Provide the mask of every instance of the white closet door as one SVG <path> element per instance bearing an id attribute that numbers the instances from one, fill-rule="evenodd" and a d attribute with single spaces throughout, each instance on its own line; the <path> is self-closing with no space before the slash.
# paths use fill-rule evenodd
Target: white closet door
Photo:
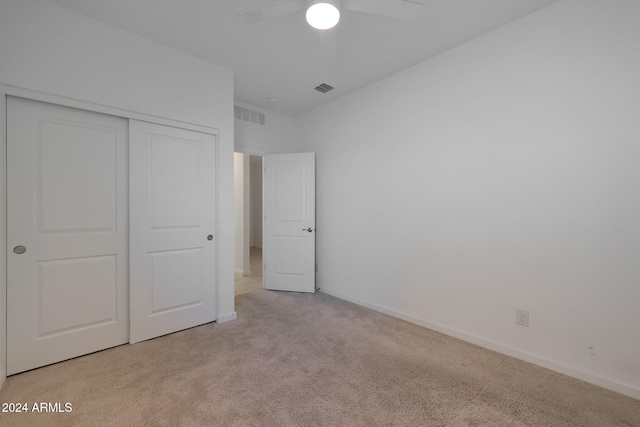
<path id="1" fill-rule="evenodd" d="M 7 109 L 7 373 L 13 374 L 128 342 L 127 245 L 127 121 L 123 119 L 44 103 L 8 97 Z"/>
<path id="2" fill-rule="evenodd" d="M 215 209 L 216 191 L 215 174 L 216 136 L 182 129 L 130 120 L 130 295 L 131 313 L 130 340 L 133 343 L 216 320 L 216 270 Z"/>
<path id="3" fill-rule="evenodd" d="M 272 290 L 306 292 L 311 293 L 315 292 L 315 153 L 296 153 L 263 156 L 263 164 L 265 169 L 263 185 L 264 221 L 263 238 L 264 288 Z"/>

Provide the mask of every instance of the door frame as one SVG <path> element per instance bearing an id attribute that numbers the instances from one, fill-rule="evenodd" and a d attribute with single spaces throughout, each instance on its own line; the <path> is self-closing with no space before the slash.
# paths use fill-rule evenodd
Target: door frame
<path id="1" fill-rule="evenodd" d="M 47 93 L 18 87 L 0 83 L 0 230 L 0 241 L 6 242 L 7 225 L 6 216 L 7 207 L 6 190 L 6 152 L 7 148 L 6 133 L 6 109 L 7 95 L 37 101 L 130 119 L 138 120 L 215 135 L 219 141 L 220 135 L 219 129 L 186 122 L 159 117 L 115 107 L 108 106 Z M 0 246 L 0 309 L 5 315 L 0 315 L 0 390 L 6 379 L 7 332 L 6 328 L 6 311 L 7 305 L 6 294 L 7 290 L 6 273 L 6 244 Z M 219 173 L 220 169 L 220 144 L 216 144 L 215 191 L 216 214 L 215 235 L 220 236 L 220 193 L 219 189 L 220 181 Z M 218 321 L 234 320 L 235 316 L 228 316 L 224 318 L 220 308 L 220 271 L 219 267 L 216 271 L 216 300 Z M 216 264 L 219 264 L 220 250 L 219 239 L 216 239 Z"/>
<path id="2" fill-rule="evenodd" d="M 263 158 L 269 154 L 261 150 L 257 150 L 241 146 L 234 145 L 234 153 L 240 153 L 244 155 L 253 155 Z M 263 257 L 261 267 L 261 271 L 264 272 L 264 259 Z M 235 287 L 235 258 L 234 260 L 234 289 Z M 238 225 L 234 220 L 234 232 L 235 234 L 235 229 Z M 261 202 L 264 209 L 264 198 L 263 196 Z M 251 248 L 246 248 L 248 253 Z M 249 262 L 249 259 L 242 261 Z M 234 290 L 234 299 L 235 297 L 235 288 Z M 235 249 L 234 251 L 234 257 L 235 255 Z M 264 282 L 263 287 L 264 289 Z M 234 172 L 235 175 L 235 169 Z"/>
<path id="3" fill-rule="evenodd" d="M 264 157 L 271 154 L 299 154 L 297 153 L 268 153 L 262 150 L 258 150 L 238 145 L 234 145 L 234 153 L 241 153 L 247 155 L 252 155 L 261 157 L 263 160 L 263 168 L 262 173 L 264 173 Z M 265 204 L 264 193 L 264 174 L 263 176 L 263 186 L 262 191 L 263 195 L 262 199 L 263 215 L 263 224 L 264 222 L 264 208 Z M 263 240 L 263 253 L 261 269 L 262 269 L 262 274 L 264 274 L 264 264 L 265 260 L 264 253 L 264 238 Z M 314 260 L 314 272 L 317 267 L 317 257 Z M 315 286 L 315 292 L 319 289 L 318 286 L 317 279 L 316 277 Z M 234 220 L 234 227 L 237 227 L 237 225 Z M 264 277 L 263 279 L 263 289 L 264 287 Z M 264 234 L 264 227 L 263 232 Z M 234 296 L 235 298 L 235 291 Z M 234 253 L 235 256 L 235 250 Z"/>
<path id="4" fill-rule="evenodd" d="M 250 181 L 249 154 L 234 151 L 234 208 L 235 212 L 234 237 L 236 246 L 234 250 L 234 279 L 239 275 L 243 276 L 252 274 L 250 268 L 250 238 L 251 230 L 250 217 L 251 213 L 250 204 L 250 194 L 251 188 Z M 236 154 L 242 156 L 242 182 L 241 189 L 237 187 L 238 172 Z M 240 204 L 242 207 L 242 224 L 238 224 L 238 198 L 241 197 L 242 201 Z M 242 238 L 238 247 L 239 240 L 237 235 L 240 229 L 242 232 Z"/>

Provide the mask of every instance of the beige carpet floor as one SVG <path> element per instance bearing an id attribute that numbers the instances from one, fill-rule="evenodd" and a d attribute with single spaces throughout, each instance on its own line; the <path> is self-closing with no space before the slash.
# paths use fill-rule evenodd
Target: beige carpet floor
<path id="1" fill-rule="evenodd" d="M 313 295 L 258 290 L 237 296 L 238 320 L 222 324 L 209 324 L 137 344 L 122 346 L 10 377 L 0 393 L 0 402 L 55 402 L 72 404 L 71 413 L 0 413 L 0 426 L 600 426 L 640 426 L 640 401 L 532 365 L 320 293 Z"/>

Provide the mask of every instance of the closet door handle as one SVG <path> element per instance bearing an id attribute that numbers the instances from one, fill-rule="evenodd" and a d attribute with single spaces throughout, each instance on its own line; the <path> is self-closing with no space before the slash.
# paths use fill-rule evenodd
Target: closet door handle
<path id="1" fill-rule="evenodd" d="M 13 248 L 13 252 L 16 254 L 24 254 L 26 251 L 26 247 L 21 245 L 19 245 Z"/>
<path id="2" fill-rule="evenodd" d="M 313 229 L 310 227 L 306 229 L 302 229 L 302 231 L 313 232 Z"/>

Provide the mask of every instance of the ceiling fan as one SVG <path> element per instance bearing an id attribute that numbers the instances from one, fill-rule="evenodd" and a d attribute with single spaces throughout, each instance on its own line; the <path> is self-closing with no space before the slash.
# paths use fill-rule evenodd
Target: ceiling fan
<path id="1" fill-rule="evenodd" d="M 339 22 L 341 9 L 406 19 L 413 19 L 419 15 L 424 6 L 424 2 L 419 0 L 281 0 L 262 8 L 238 15 L 248 22 L 255 22 L 294 12 L 306 8 L 306 15 L 307 21 L 312 27 L 322 30 L 333 28 Z"/>

